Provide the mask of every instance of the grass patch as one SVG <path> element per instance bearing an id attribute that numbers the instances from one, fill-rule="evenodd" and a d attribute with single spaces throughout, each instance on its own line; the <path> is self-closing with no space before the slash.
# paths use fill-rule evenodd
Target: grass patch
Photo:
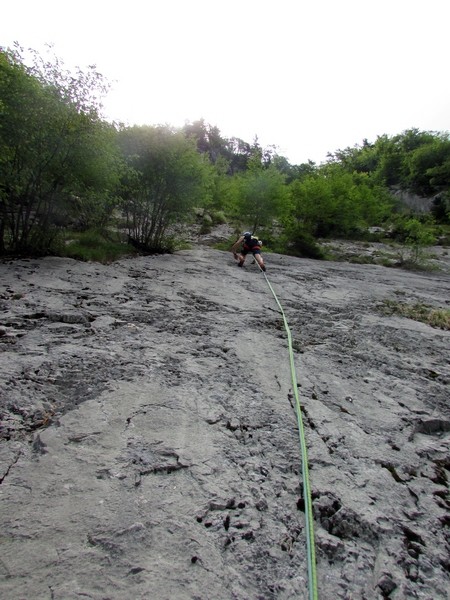
<path id="1" fill-rule="evenodd" d="M 215 243 L 213 247 L 218 250 L 227 251 L 231 252 L 231 249 L 232 245 L 236 242 L 239 236 L 233 236 L 227 240 L 217 241 L 219 242 Z"/>
<path id="2" fill-rule="evenodd" d="M 87 262 L 91 261 L 106 264 L 114 261 L 124 256 L 129 256 L 134 254 L 133 249 L 127 244 L 121 241 L 118 236 L 110 236 L 94 230 L 67 234 L 68 238 L 65 243 L 59 254 L 63 256 Z"/>
<path id="3" fill-rule="evenodd" d="M 179 239 L 179 240 L 174 241 L 172 245 L 172 252 L 174 252 L 182 250 L 188 250 L 192 249 L 192 244 L 188 241 L 183 239 Z"/>
<path id="4" fill-rule="evenodd" d="M 374 257 L 370 255 L 356 255 L 348 257 L 348 261 L 349 263 L 360 264 L 364 265 L 365 264 L 376 264 L 376 261 Z"/>
<path id="5" fill-rule="evenodd" d="M 410 304 L 387 299 L 383 301 L 381 310 L 384 314 L 389 316 L 393 315 L 397 315 L 425 323 L 435 328 L 446 330 L 450 330 L 450 309 L 437 309 L 420 302 L 414 304 Z"/>

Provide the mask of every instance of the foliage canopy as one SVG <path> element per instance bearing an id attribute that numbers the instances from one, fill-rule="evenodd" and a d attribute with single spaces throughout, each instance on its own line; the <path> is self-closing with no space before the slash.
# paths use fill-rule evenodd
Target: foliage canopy
<path id="1" fill-rule="evenodd" d="M 12 49 L 0 49 L 0 254 L 41 253 L 53 252 L 59 233 L 69 228 L 84 231 L 107 229 L 116 217 L 123 220 L 130 239 L 140 247 L 160 251 L 168 247 L 167 237 L 173 224 L 190 218 L 194 207 L 226 216 L 238 227 L 264 231 L 279 251 L 291 249 L 319 256 L 313 238 L 328 236 L 356 236 L 371 226 L 391 227 L 410 247 L 419 248 L 430 241 L 432 218 L 444 225 L 450 223 L 450 134 L 409 129 L 393 137 L 385 136 L 329 154 L 327 163 L 318 166 L 312 162 L 292 166 L 273 146 L 262 148 L 256 138 L 250 143 L 235 137 L 225 138 L 217 127 L 198 120 L 177 129 L 166 126 L 120 127 L 101 118 L 101 99 L 109 86 L 93 66 L 70 74 L 56 57 L 46 62 L 36 53 L 32 53 L 32 66 L 26 66 L 22 48 Z M 397 189 L 433 199 L 432 215 L 426 223 L 421 215 L 412 215 L 398 204 L 393 194 Z"/>
<path id="2" fill-rule="evenodd" d="M 0 52 L 0 252 L 11 251 L 15 253 L 34 252 L 48 253 L 60 223 L 67 223 L 70 218 L 78 218 L 93 197 L 98 202 L 107 201 L 115 184 L 118 156 L 111 127 L 99 118 L 96 106 L 90 103 L 95 77 L 87 86 L 84 76 L 78 81 L 73 78 L 55 77 L 55 72 L 47 67 L 40 71 L 37 63 L 30 70 L 24 66 L 19 50 Z M 103 220 L 106 212 L 100 208 L 95 211 L 96 218 Z"/>

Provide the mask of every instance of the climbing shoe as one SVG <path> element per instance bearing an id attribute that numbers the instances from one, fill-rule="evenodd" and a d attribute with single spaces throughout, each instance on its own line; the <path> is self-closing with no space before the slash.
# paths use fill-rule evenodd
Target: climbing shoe
<path id="1" fill-rule="evenodd" d="M 243 267 L 244 261 L 241 261 L 241 259 L 238 263 L 238 267 Z"/>

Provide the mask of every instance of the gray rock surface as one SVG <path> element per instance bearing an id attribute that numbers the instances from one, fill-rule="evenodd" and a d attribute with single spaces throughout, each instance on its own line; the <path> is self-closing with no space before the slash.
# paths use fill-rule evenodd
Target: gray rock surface
<path id="1" fill-rule="evenodd" d="M 0 456 L 0 595 L 7 600 L 272 599 L 308 598 L 307 570 L 300 455 L 285 334 L 280 315 L 263 276 L 254 266 L 237 269 L 229 254 L 202 246 L 172 255 L 123 260 L 108 266 L 57 258 L 5 261 L 0 264 L 0 386 L 2 417 Z M 384 315 L 379 308 L 385 299 L 424 303 L 448 309 L 450 279 L 443 273 L 414 273 L 371 265 L 329 263 L 266 254 L 268 276 L 285 309 L 294 340 L 296 369 L 308 448 L 314 510 L 319 596 L 322 600 L 448 599 L 450 582 L 448 473 L 450 468 L 449 333 L 406 318 Z"/>

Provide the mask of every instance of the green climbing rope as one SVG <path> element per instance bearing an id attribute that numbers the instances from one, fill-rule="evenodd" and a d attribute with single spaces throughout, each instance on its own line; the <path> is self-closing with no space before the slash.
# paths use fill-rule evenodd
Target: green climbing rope
<path id="1" fill-rule="evenodd" d="M 312 506 L 307 453 L 303 423 L 296 376 L 292 343 L 292 335 L 282 306 L 272 286 L 265 273 L 261 270 L 281 313 L 287 335 L 293 392 L 295 399 L 295 405 L 297 418 L 302 464 L 302 474 L 305 511 L 307 551 L 308 573 L 309 595 L 310 600 L 318 600 L 314 534 Z"/>

